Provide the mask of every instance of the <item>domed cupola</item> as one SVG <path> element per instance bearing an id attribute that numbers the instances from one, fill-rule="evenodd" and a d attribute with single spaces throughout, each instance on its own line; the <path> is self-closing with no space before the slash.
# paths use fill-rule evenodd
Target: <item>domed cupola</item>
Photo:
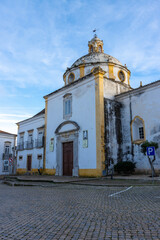
<path id="1" fill-rule="evenodd" d="M 99 53 L 97 52 L 101 53 L 105 52 L 103 50 L 103 41 L 98 38 L 96 34 L 95 33 L 94 38 L 90 39 L 92 40 L 88 42 L 88 48 L 89 46 L 88 52 L 91 53 Z"/>
<path id="2" fill-rule="evenodd" d="M 104 78 L 110 80 L 107 82 L 112 81 L 118 82 L 122 85 L 126 85 L 130 88 L 130 81 L 129 83 L 130 76 L 130 72 L 126 65 L 123 65 L 119 60 L 112 56 L 103 52 L 103 41 L 97 37 L 96 33 L 93 38 L 88 42 L 88 54 L 85 55 L 76 60 L 71 66 L 71 67 L 66 70 L 63 76 L 64 81 L 65 85 L 71 84 L 77 80 L 81 79 L 82 78 L 91 76 L 92 73 L 93 75 L 93 69 L 99 67 L 105 72 L 104 77 Z"/>

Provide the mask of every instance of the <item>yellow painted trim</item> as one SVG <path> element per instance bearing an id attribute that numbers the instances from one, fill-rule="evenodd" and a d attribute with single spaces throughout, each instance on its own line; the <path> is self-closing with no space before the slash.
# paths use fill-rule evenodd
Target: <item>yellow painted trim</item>
<path id="1" fill-rule="evenodd" d="M 109 78 L 114 79 L 115 79 L 114 73 L 113 69 L 114 71 L 114 64 L 112 63 L 108 63 L 109 73 Z"/>
<path id="2" fill-rule="evenodd" d="M 102 176 L 102 172 L 101 169 L 79 169 L 79 177 L 98 177 Z"/>
<path id="3" fill-rule="evenodd" d="M 102 43 L 101 45 L 100 43 L 97 47 L 97 52 L 99 52 L 99 47 L 101 47 L 101 52 L 99 53 L 103 53 L 104 52 L 103 47 Z"/>
<path id="4" fill-rule="evenodd" d="M 68 76 L 68 84 L 71 84 L 69 82 L 69 78 L 72 73 L 74 76 L 74 78 L 72 82 L 75 80 L 75 75 L 72 71 Z"/>
<path id="5" fill-rule="evenodd" d="M 44 150 L 43 165 L 43 171 L 45 169 L 46 165 L 46 145 L 47 131 L 47 120 L 48 106 L 48 98 L 46 98 L 45 101 L 45 124 L 44 139 Z"/>
<path id="6" fill-rule="evenodd" d="M 23 174 L 27 172 L 27 170 L 26 169 L 18 168 L 16 171 L 17 174 Z"/>
<path id="7" fill-rule="evenodd" d="M 135 116 L 133 120 L 132 120 L 130 125 L 131 133 L 131 140 L 133 144 L 140 144 L 144 142 L 145 140 L 146 142 L 146 138 L 145 125 L 144 121 L 140 116 L 136 115 L 138 116 Z M 133 140 L 133 127 L 132 126 L 134 122 L 136 119 L 136 118 L 140 119 L 142 121 L 144 134 L 144 139 L 141 139 Z"/>
<path id="8" fill-rule="evenodd" d="M 80 74 L 80 78 L 84 77 L 84 72 L 85 64 L 81 64 L 80 66 L 79 64 Z"/>
<path id="9" fill-rule="evenodd" d="M 66 75 L 63 75 L 63 80 L 65 83 L 66 86 Z"/>
<path id="10" fill-rule="evenodd" d="M 41 173 L 45 175 L 45 174 L 50 175 L 55 175 L 56 171 L 56 169 L 46 169 Z M 22 175 L 20 174 L 25 174 L 27 171 L 27 169 L 24 169 L 20 168 L 18 169 L 17 169 L 16 173 Z M 33 173 L 37 173 L 38 175 L 38 169 L 33 169 L 30 171 L 28 171 L 32 174 Z"/>
<path id="11" fill-rule="evenodd" d="M 105 136 L 104 127 L 104 92 L 103 81 L 103 77 L 105 73 L 100 67 L 98 67 L 93 70 L 93 73 L 95 77 L 95 103 L 96 121 L 96 162 L 96 168 L 99 173 L 100 171 L 100 176 L 102 176 L 102 172 L 105 168 L 104 161 L 105 163 L 105 150 L 104 145 L 105 147 L 104 140 L 104 134 Z"/>
<path id="12" fill-rule="evenodd" d="M 128 84 L 130 87 L 130 78 L 131 72 L 129 70 L 127 73 Z"/>
<path id="13" fill-rule="evenodd" d="M 56 171 L 56 169 L 45 169 L 43 172 L 44 176 L 45 174 L 50 175 L 55 175 Z"/>
<path id="14" fill-rule="evenodd" d="M 125 72 L 124 71 L 120 69 L 118 72 L 118 77 L 121 82 L 126 82 L 125 81 L 126 79 Z M 124 80 L 122 81 L 120 78 L 119 74 L 121 71 L 124 75 Z"/>

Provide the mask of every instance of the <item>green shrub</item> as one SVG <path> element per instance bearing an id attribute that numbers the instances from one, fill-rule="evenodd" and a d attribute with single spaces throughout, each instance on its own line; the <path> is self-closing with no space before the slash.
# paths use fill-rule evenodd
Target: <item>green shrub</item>
<path id="1" fill-rule="evenodd" d="M 119 173 L 130 174 L 134 172 L 135 170 L 136 164 L 130 161 L 124 161 L 124 162 L 122 161 L 120 162 L 119 162 L 114 166 L 114 170 Z"/>

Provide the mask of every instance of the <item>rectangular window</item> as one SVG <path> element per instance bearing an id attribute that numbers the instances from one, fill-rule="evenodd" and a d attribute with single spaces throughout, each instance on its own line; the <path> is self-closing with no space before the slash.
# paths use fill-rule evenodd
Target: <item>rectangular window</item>
<path id="1" fill-rule="evenodd" d="M 23 156 L 19 156 L 19 160 L 23 160 Z"/>
<path id="2" fill-rule="evenodd" d="M 6 145 L 5 148 L 5 154 L 9 154 L 10 150 L 10 146 Z"/>
<path id="3" fill-rule="evenodd" d="M 8 160 L 4 160 L 3 167 L 3 171 L 8 172 L 9 168 L 9 161 Z"/>
<path id="4" fill-rule="evenodd" d="M 72 115 L 72 95 L 70 94 L 66 94 L 63 98 L 63 115 L 64 119 L 69 119 Z"/>
<path id="5" fill-rule="evenodd" d="M 66 99 L 65 104 L 65 115 L 67 115 L 71 114 L 71 100 L 70 99 Z"/>
<path id="6" fill-rule="evenodd" d="M 31 133 L 29 133 L 28 137 L 28 141 L 31 142 L 32 142 L 32 140 L 33 134 Z"/>
<path id="7" fill-rule="evenodd" d="M 33 131 L 28 131 L 28 141 L 26 143 L 26 148 L 28 149 L 32 149 L 33 147 Z"/>
<path id="8" fill-rule="evenodd" d="M 143 127 L 139 127 L 139 139 L 144 139 L 144 131 Z"/>
<path id="9" fill-rule="evenodd" d="M 41 140 L 42 140 L 43 134 L 42 130 L 41 132 L 40 130 L 38 133 L 38 139 Z"/>
<path id="10" fill-rule="evenodd" d="M 20 138 L 20 143 L 21 145 L 24 141 L 24 135 L 21 135 Z"/>

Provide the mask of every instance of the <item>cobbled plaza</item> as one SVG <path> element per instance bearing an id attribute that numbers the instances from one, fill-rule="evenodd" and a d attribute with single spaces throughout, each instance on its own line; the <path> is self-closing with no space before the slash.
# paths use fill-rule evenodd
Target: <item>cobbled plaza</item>
<path id="1" fill-rule="evenodd" d="M 126 239 L 142 240 L 160 239 L 160 186 L 135 186 L 127 191 L 113 195 L 113 194 L 124 190 L 128 187 L 85 186 L 66 184 L 56 184 L 51 187 L 42 187 L 38 186 L 32 187 L 13 187 L 0 184 L 0 200 L 1 204 L 0 219 L 0 239 L 11 240 L 39 240 L 64 239 L 68 240 L 71 239 L 75 240 L 80 239 L 97 239 L 101 240 L 106 239 L 110 239 L 114 240 L 119 239 L 123 240 Z"/>

